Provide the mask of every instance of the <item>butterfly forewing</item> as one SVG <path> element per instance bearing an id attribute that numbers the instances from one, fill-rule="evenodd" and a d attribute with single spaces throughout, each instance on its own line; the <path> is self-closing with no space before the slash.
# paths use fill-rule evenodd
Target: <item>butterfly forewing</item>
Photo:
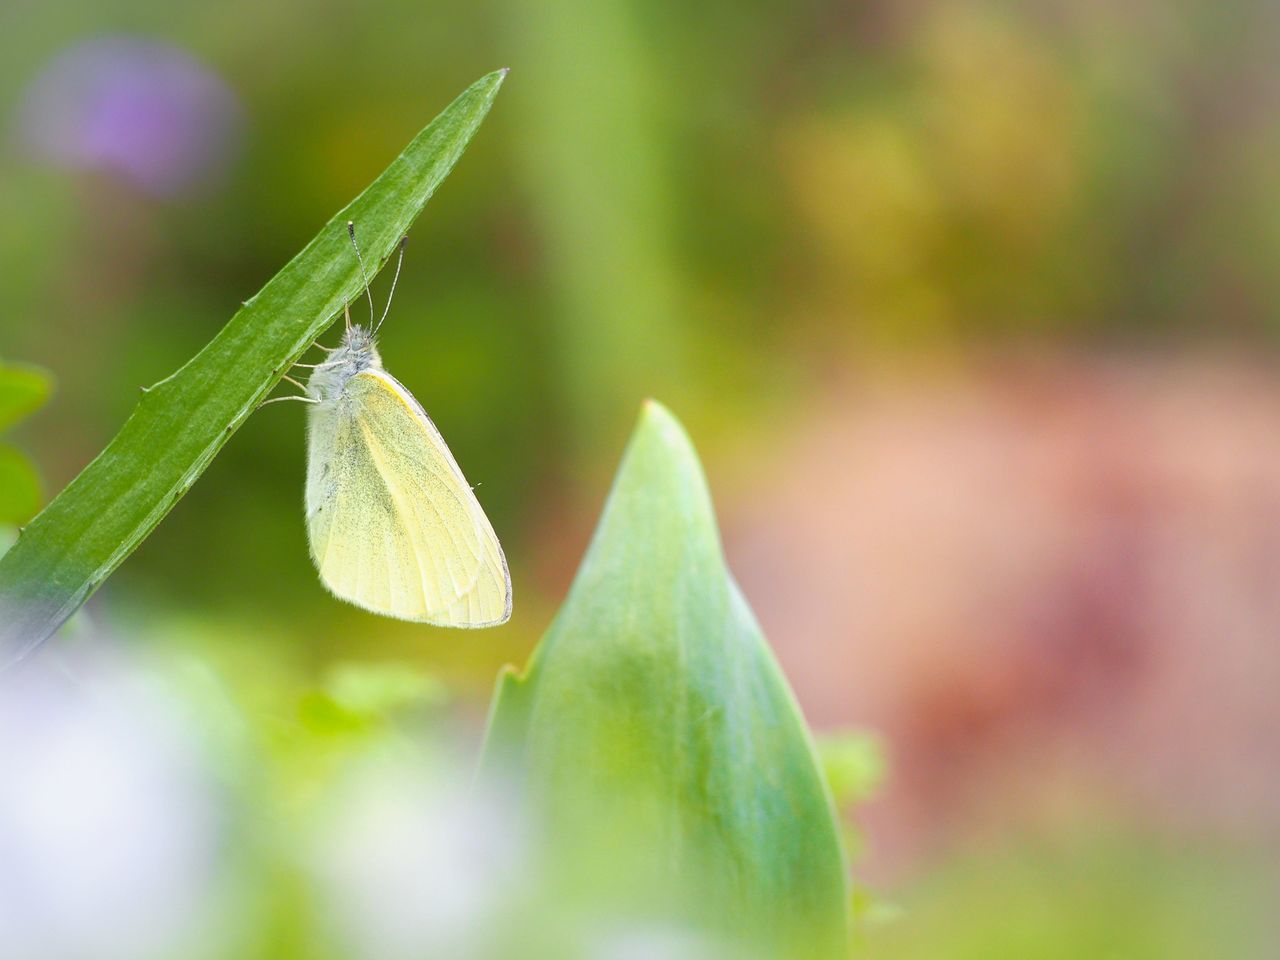
<path id="1" fill-rule="evenodd" d="M 510 583 L 504 556 L 489 522 L 438 431 L 408 391 L 384 370 L 371 368 L 348 379 L 337 397 L 311 408 L 306 504 L 308 531 L 312 554 L 324 583 L 335 595 L 372 611 L 397 618 L 460 627 L 488 626 L 505 621 L 510 615 Z"/>

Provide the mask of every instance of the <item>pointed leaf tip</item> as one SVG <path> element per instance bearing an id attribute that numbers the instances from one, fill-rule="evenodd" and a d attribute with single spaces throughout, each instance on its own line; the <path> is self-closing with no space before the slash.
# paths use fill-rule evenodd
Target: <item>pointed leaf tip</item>
<path id="1" fill-rule="evenodd" d="M 755 937 L 775 957 L 833 958 L 843 956 L 847 935 L 847 888 L 838 828 L 804 721 L 756 623 L 724 564 L 711 499 L 693 444 L 676 418 L 659 402 L 645 402 L 593 539 L 565 603 L 521 679 L 509 671 L 500 678 L 491 715 L 485 761 L 506 765 L 547 820 L 547 834 L 571 871 L 644 879 L 681 902 L 702 903 L 708 925 L 723 935 Z"/>

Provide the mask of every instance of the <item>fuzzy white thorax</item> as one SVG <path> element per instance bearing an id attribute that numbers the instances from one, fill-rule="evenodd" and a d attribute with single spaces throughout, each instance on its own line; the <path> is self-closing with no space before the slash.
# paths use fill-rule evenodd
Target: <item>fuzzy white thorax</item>
<path id="1" fill-rule="evenodd" d="M 381 359 L 376 347 L 376 342 L 370 330 L 359 325 L 354 325 L 345 333 L 341 343 L 325 362 L 315 369 L 308 381 L 307 392 L 312 399 L 324 402 L 336 400 L 350 379 L 363 371 L 381 368 Z"/>

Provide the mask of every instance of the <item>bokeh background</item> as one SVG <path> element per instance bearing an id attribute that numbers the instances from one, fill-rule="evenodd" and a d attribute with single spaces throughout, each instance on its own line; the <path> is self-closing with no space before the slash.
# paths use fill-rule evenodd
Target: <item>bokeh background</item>
<path id="1" fill-rule="evenodd" d="M 498 667 L 523 662 L 566 591 L 642 398 L 656 395 L 683 419 L 704 457 L 732 564 L 817 732 L 870 730 L 884 754 L 882 785 L 854 814 L 861 840 L 855 871 L 875 899 L 864 946 L 875 957 L 1275 957 L 1279 951 L 1280 751 L 1280 8 L 1266 0 L 1195 2 L 638 2 L 634 0 L 206 4 L 11 0 L 0 7 L 0 354 L 54 371 L 56 398 L 8 437 L 38 463 L 51 496 L 104 445 L 147 385 L 179 366 L 466 84 L 495 67 L 513 68 L 490 119 L 413 232 L 382 355 L 435 418 L 482 499 L 511 559 L 517 606 L 508 627 L 466 635 L 374 619 L 327 597 L 310 569 L 302 525 L 303 409 L 277 404 L 255 415 L 45 659 L 46 678 L 0 708 L 10 822 L 83 855 L 48 803 L 70 781 L 101 802 L 85 837 L 137 826 L 156 839 L 144 870 L 129 850 L 100 853 L 102 877 L 133 876 L 116 906 L 95 900 L 91 882 L 48 873 L 49 917 L 0 906 L 0 938 L 60 944 L 58 956 L 163 955 L 190 934 L 185 916 L 242 956 L 305 954 L 307 885 L 276 849 L 332 778 L 335 732 L 384 730 L 386 705 L 410 704 L 465 766 Z M 370 842 L 324 853 L 320 875 L 362 876 L 370 848 L 393 857 L 410 797 L 457 802 L 419 785 L 352 807 Z M 362 957 L 401 956 L 416 931 L 407 906 L 382 925 L 352 921 Z M 238 894 L 217 849 L 258 851 L 234 869 L 270 880 L 271 897 Z M 110 933 L 63 944 L 58 910 L 90 912 Z M 270 813 L 227 815 L 226 796 L 272 797 Z M 74 692 L 86 662 L 96 663 L 93 704 Z M 463 847 L 445 887 L 488 853 Z M 167 907 L 132 915 L 150 892 Z"/>

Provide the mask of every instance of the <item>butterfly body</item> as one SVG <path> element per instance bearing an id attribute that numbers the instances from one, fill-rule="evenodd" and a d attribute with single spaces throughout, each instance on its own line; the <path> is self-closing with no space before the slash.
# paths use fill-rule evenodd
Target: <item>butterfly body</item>
<path id="1" fill-rule="evenodd" d="M 511 612 L 511 583 L 504 555 L 488 520 L 438 430 L 409 391 L 383 369 L 372 333 L 359 325 L 349 327 L 340 346 L 314 370 L 308 384 L 308 462 L 305 504 L 310 550 L 325 586 L 340 598 L 377 613 L 402 619 L 454 627 L 484 627 L 506 622 Z"/>
<path id="2" fill-rule="evenodd" d="M 339 347 L 332 352 L 327 360 L 316 367 L 307 384 L 307 392 L 309 397 L 322 403 L 338 401 L 345 386 L 353 376 L 373 368 L 381 369 L 381 358 L 372 335 L 364 326 L 354 325 L 346 333 Z"/>

